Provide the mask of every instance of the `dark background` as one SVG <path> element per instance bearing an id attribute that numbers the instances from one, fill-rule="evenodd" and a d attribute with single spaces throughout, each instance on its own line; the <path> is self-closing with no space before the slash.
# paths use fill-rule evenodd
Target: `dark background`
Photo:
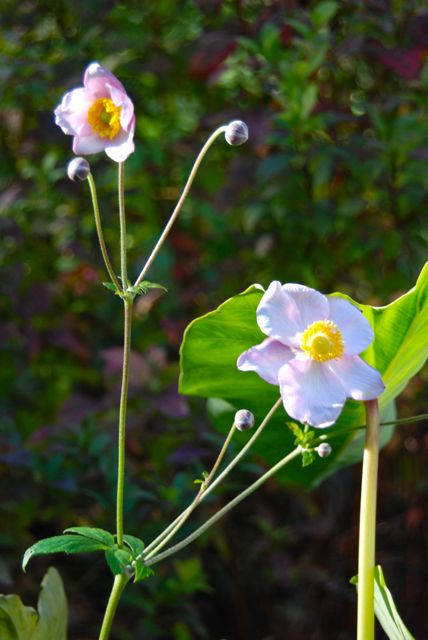
<path id="1" fill-rule="evenodd" d="M 66 91 L 80 85 L 85 67 L 95 59 L 118 75 L 136 105 L 136 150 L 126 164 L 126 180 L 130 274 L 136 277 L 173 207 L 201 144 L 215 127 L 236 117 L 246 120 L 251 140 L 239 149 L 218 141 L 206 159 L 175 228 L 148 277 L 167 286 L 168 295 L 140 297 L 135 314 L 127 444 L 126 530 L 149 541 L 191 499 L 194 479 L 211 464 L 222 442 L 205 415 L 204 402 L 177 395 L 178 350 L 186 324 L 255 281 L 266 285 L 274 279 L 345 292 L 362 302 L 384 305 L 413 285 L 427 254 L 428 154 L 428 2 L 317 2 L 243 1 L 71 2 L 67 0 L 2 2 L 0 42 L 0 265 L 0 408 L 1 590 L 19 593 L 27 604 L 34 604 L 42 575 L 51 562 L 61 570 L 70 603 L 70 639 L 95 639 L 112 579 L 101 556 L 35 559 L 25 575 L 20 570 L 21 553 L 38 538 L 56 534 L 71 525 L 114 526 L 116 427 L 121 359 L 122 303 L 100 284 L 106 279 L 99 256 L 87 185 L 68 182 L 65 172 L 72 143 L 54 124 L 52 111 Z M 282 487 L 274 479 L 190 548 L 157 566 L 155 578 L 125 591 L 111 640 L 281 640 L 352 639 L 355 630 L 356 598 L 348 580 L 356 571 L 360 466 L 342 470 L 310 494 Z M 403 617 L 417 639 L 427 638 L 428 440 L 425 424 L 401 426 L 381 456 L 377 555 Z M 99 193 L 107 242 L 118 265 L 118 226 L 115 189 L 116 165 L 101 154 L 90 158 Z M 250 481 L 263 461 L 248 458 L 216 499 L 207 501 L 185 530 L 189 531 Z M 414 380 L 398 402 L 400 417 L 426 411 L 427 371 Z"/>

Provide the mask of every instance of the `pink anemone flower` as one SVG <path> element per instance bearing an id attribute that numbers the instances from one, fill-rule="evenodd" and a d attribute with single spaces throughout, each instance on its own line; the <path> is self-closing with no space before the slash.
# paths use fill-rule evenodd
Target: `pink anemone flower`
<path id="1" fill-rule="evenodd" d="M 73 152 L 78 155 L 86 155 L 104 151 L 112 160 L 123 163 L 134 150 L 134 144 L 133 140 L 135 127 L 134 107 L 123 86 L 115 76 L 99 64 L 95 62 L 89 65 L 84 74 L 83 86 L 75 89 L 65 94 L 60 105 L 55 110 L 55 121 L 65 134 L 74 136 L 73 145 Z"/>
<path id="2" fill-rule="evenodd" d="M 377 397 L 384 391 L 384 384 L 378 371 L 369 365 L 358 355 L 370 345 L 374 337 L 370 324 L 357 307 L 340 297 L 326 296 L 315 290 L 299 284 L 284 284 L 274 280 L 265 292 L 257 308 L 257 323 L 264 334 L 268 336 L 264 341 L 241 354 L 236 365 L 242 371 L 254 371 L 264 380 L 275 385 L 279 385 L 284 407 L 290 417 L 315 427 L 323 428 L 335 423 L 348 397 L 357 400 L 369 400 Z"/>

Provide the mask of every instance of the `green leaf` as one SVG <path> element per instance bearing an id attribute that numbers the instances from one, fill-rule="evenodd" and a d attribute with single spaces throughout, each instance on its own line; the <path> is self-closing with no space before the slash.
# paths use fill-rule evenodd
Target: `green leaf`
<path id="1" fill-rule="evenodd" d="M 42 581 L 42 589 L 38 602 L 38 613 L 32 607 L 26 607 L 18 596 L 14 595 L 5 596 L 0 594 L 0 640 L 66 640 L 67 618 L 67 603 L 61 578 L 55 568 L 50 568 Z"/>
<path id="2" fill-rule="evenodd" d="M 38 606 L 39 620 L 33 640 L 66 640 L 67 630 L 67 602 L 61 578 L 59 574 L 55 568 L 51 567 L 45 576 L 42 582 L 42 590 L 38 602 Z"/>
<path id="3" fill-rule="evenodd" d="M 210 398 L 208 408 L 217 427 L 225 433 L 230 428 L 235 410 L 245 408 L 251 410 L 259 423 L 278 398 L 279 388 L 265 382 L 253 372 L 239 372 L 235 362 L 242 352 L 265 339 L 256 322 L 256 309 L 264 291 L 259 285 L 253 285 L 243 292 L 225 302 L 214 311 L 192 322 L 186 330 L 181 348 L 180 392 Z M 415 287 L 389 305 L 378 308 L 355 303 L 362 311 L 374 328 L 375 340 L 363 356 L 366 361 L 378 369 L 382 375 L 386 388 L 380 399 L 381 416 L 385 420 L 394 418 L 394 400 L 424 364 L 428 356 L 428 263 L 422 271 Z M 332 454 L 326 459 L 317 458 L 303 473 L 297 459 L 282 470 L 278 477 L 287 483 L 298 483 L 308 487 L 316 484 L 338 468 L 361 459 L 363 432 L 350 431 L 365 424 L 364 403 L 348 400 L 336 424 L 325 431 L 333 448 Z M 285 411 L 280 407 L 263 434 L 254 445 L 254 451 L 271 464 L 277 461 L 281 452 L 285 453 L 293 447 L 294 435 L 284 427 Z M 381 433 L 383 445 L 390 438 L 393 428 L 383 427 Z"/>
<path id="4" fill-rule="evenodd" d="M 312 464 L 316 458 L 316 454 L 311 450 L 307 450 L 309 451 L 303 451 L 302 454 L 302 467 L 306 467 Z"/>
<path id="5" fill-rule="evenodd" d="M 155 573 L 151 568 L 146 565 L 142 559 L 138 559 L 135 564 L 135 569 L 134 582 L 138 582 L 143 580 L 149 577 Z"/>
<path id="6" fill-rule="evenodd" d="M 318 3 L 314 8 L 311 13 L 312 20 L 314 25 L 319 28 L 329 23 L 332 19 L 336 13 L 338 9 L 338 3 L 333 1 L 327 1 L 322 2 Z"/>
<path id="7" fill-rule="evenodd" d="M 114 292 L 117 295 L 121 295 L 122 292 L 121 291 L 114 283 L 110 282 L 103 282 L 102 285 L 109 290 Z"/>
<path id="8" fill-rule="evenodd" d="M 124 572 L 125 568 L 131 566 L 133 559 L 133 557 L 130 551 L 126 549 L 121 548 L 117 547 L 112 547 L 106 550 L 105 555 L 107 563 L 111 570 L 114 575 L 118 575 Z"/>
<path id="9" fill-rule="evenodd" d="M 126 533 L 123 537 L 125 544 L 128 546 L 132 553 L 134 558 L 140 555 L 144 549 L 145 545 L 142 540 Z"/>
<path id="10" fill-rule="evenodd" d="M 107 546 L 107 547 L 115 545 L 115 539 L 113 535 L 109 532 L 105 530 L 99 528 L 85 527 L 70 527 L 65 530 L 63 534 L 71 533 L 75 533 L 81 536 L 94 540 L 103 544 Z"/>
<path id="11" fill-rule="evenodd" d="M 168 291 L 163 285 L 145 280 L 137 286 L 131 286 L 126 290 L 134 295 L 145 295 L 149 290 L 154 289 L 160 289 L 166 292 Z"/>
<path id="12" fill-rule="evenodd" d="M 105 550 L 106 545 L 98 541 L 75 534 L 68 534 L 60 536 L 56 536 L 38 541 L 25 551 L 22 566 L 24 571 L 30 559 L 34 556 L 62 552 L 69 554 L 86 552 L 85 553 L 102 550 Z"/>
<path id="13" fill-rule="evenodd" d="M 392 595 L 387 586 L 381 566 L 379 565 L 375 567 L 375 613 L 377 618 L 389 640 L 415 640 L 404 624 L 396 608 Z M 354 576 L 350 582 L 358 587 L 358 576 Z"/>

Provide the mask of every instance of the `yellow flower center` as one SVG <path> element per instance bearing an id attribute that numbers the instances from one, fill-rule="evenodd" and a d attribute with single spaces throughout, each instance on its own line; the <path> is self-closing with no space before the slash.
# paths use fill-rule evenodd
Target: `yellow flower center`
<path id="1" fill-rule="evenodd" d="M 120 116 L 122 107 L 116 106 L 110 98 L 99 98 L 93 103 L 88 112 L 88 121 L 92 129 L 99 137 L 113 139 L 118 135 L 121 129 L 120 120 Z"/>
<path id="2" fill-rule="evenodd" d="M 341 333 L 335 323 L 330 320 L 314 321 L 301 335 L 301 349 L 308 354 L 311 359 L 321 362 L 336 358 L 340 358 L 343 354 L 344 350 L 344 345 Z"/>

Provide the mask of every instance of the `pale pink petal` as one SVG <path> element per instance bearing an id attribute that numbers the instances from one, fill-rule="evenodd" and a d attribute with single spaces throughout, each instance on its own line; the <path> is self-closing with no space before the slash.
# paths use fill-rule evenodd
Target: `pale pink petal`
<path id="1" fill-rule="evenodd" d="M 299 347 L 300 341 L 299 336 L 312 322 L 328 317 L 328 302 L 324 296 L 312 289 L 300 285 L 288 284 L 283 286 L 277 281 L 273 281 L 262 298 L 257 309 L 257 322 L 262 331 L 267 335 L 293 347 Z"/>
<path id="2" fill-rule="evenodd" d="M 374 335 L 371 325 L 359 309 L 348 301 L 342 298 L 334 296 L 328 296 L 330 308 L 330 318 L 338 327 L 342 335 L 344 342 L 344 353 L 351 355 L 358 354 L 365 350 L 373 341 Z"/>
<path id="3" fill-rule="evenodd" d="M 278 377 L 283 404 L 289 416 L 302 422 L 318 428 L 324 428 L 334 423 L 340 414 L 346 399 L 346 394 L 343 386 L 337 379 L 336 375 L 327 368 L 325 364 L 309 360 L 300 360 L 294 359 L 279 369 Z"/>
<path id="4" fill-rule="evenodd" d="M 271 338 L 267 338 L 266 340 L 242 353 L 239 357 L 237 363 L 237 367 L 242 371 L 254 371 L 263 379 L 271 384 L 278 385 L 278 372 L 281 367 L 293 357 L 293 352 L 281 343 Z"/>
<path id="5" fill-rule="evenodd" d="M 304 331 L 309 325 L 316 321 L 328 319 L 329 307 L 327 297 L 314 289 L 298 284 L 289 283 L 282 286 L 282 291 L 293 300 L 298 311 L 299 317 L 298 323 L 301 328 L 300 331 Z"/>
<path id="6" fill-rule="evenodd" d="M 131 127 L 135 125 L 134 112 L 134 107 L 132 102 L 128 96 L 123 92 L 110 85 L 107 85 L 109 89 L 110 93 L 110 97 L 115 105 L 122 107 L 121 111 L 120 118 L 121 127 L 126 131 L 131 130 Z"/>
<path id="7" fill-rule="evenodd" d="M 71 135 L 88 135 L 92 132 L 87 119 L 87 114 L 89 109 L 93 102 L 92 96 L 84 88 L 77 88 L 65 94 L 60 105 L 54 110 L 55 118 L 55 123 L 61 128 L 64 133 Z"/>
<path id="8" fill-rule="evenodd" d="M 84 87 L 92 93 L 95 99 L 108 96 L 110 95 L 109 91 L 106 85 L 108 84 L 116 88 L 125 94 L 127 94 L 121 82 L 109 71 L 97 63 L 95 62 L 89 65 L 86 70 L 84 76 Z"/>
<path id="9" fill-rule="evenodd" d="M 358 356 L 353 355 L 351 356 L 346 356 L 338 360 L 332 360 L 327 363 L 330 369 L 337 377 L 343 386 L 347 396 L 357 400 L 370 400 L 379 397 L 385 389 L 381 376 L 378 371 L 369 365 Z"/>
<path id="10" fill-rule="evenodd" d="M 73 140 L 73 152 L 77 155 L 86 155 L 96 153 L 105 150 L 107 142 L 111 142 L 107 139 L 103 139 L 93 134 L 88 136 L 76 136 Z"/>
<path id="11" fill-rule="evenodd" d="M 106 155 L 116 162 L 123 162 L 134 152 L 135 146 L 133 140 L 134 128 L 132 125 L 131 131 L 127 132 L 123 131 L 112 140 L 108 140 L 104 147 Z"/>

